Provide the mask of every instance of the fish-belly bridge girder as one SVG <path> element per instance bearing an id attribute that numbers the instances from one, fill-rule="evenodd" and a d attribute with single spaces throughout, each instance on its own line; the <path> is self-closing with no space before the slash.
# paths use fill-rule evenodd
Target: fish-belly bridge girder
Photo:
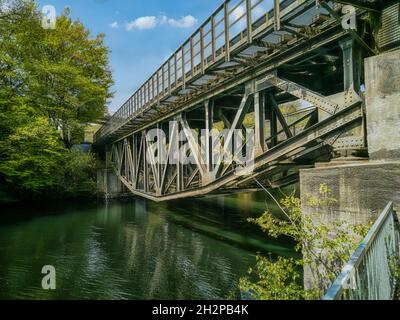
<path id="1" fill-rule="evenodd" d="M 112 168 L 128 192 L 156 201 L 160 201 L 257 187 L 262 184 L 268 187 L 284 186 L 297 181 L 300 169 L 314 166 L 316 162 L 324 162 L 340 157 L 364 157 L 367 153 L 363 91 L 363 59 L 376 53 L 381 49 L 374 41 L 374 30 L 370 28 L 367 16 L 381 14 L 381 1 L 369 1 L 365 5 L 355 4 L 358 31 L 344 29 L 339 18 L 343 5 L 349 1 L 322 1 L 308 0 L 291 0 L 275 1 L 275 7 L 258 16 L 254 13 L 265 1 L 238 0 L 225 2 L 155 74 L 142 86 L 96 135 L 96 146 L 105 151 L 107 167 Z M 241 169 L 235 158 L 245 152 L 245 146 L 233 153 L 233 159 L 227 161 L 218 156 L 220 150 L 227 151 L 238 139 L 242 142 L 253 140 L 255 147 L 251 170 Z M 188 143 L 184 156 L 191 156 L 193 162 L 172 161 L 181 156 L 177 151 L 182 145 L 182 138 Z M 218 149 L 207 131 L 224 129 L 227 134 L 220 139 Z M 156 128 L 166 133 L 164 139 L 149 140 L 149 132 Z M 235 20 L 245 22 L 240 32 L 233 32 Z M 160 150 L 172 156 L 162 163 Z M 239 7 L 242 14 L 232 21 L 231 16 Z M 206 131 L 204 144 L 199 143 L 202 130 Z M 235 136 L 236 131 L 243 132 L 240 139 Z M 220 37 L 219 25 L 223 29 Z"/>

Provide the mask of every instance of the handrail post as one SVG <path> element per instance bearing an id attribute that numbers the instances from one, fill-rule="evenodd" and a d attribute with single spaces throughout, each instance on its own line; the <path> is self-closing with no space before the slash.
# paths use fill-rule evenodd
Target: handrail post
<path id="1" fill-rule="evenodd" d="M 281 27 L 280 14 L 280 0 L 274 0 L 274 27 L 275 31 L 279 31 Z"/>
<path id="2" fill-rule="evenodd" d="M 225 41 L 225 61 L 228 62 L 230 61 L 230 46 L 229 23 L 229 16 L 228 3 L 226 0 L 224 3 L 224 23 Z"/>
<path id="3" fill-rule="evenodd" d="M 247 40 L 250 45 L 253 41 L 252 32 L 252 9 L 251 0 L 246 0 L 246 7 L 247 25 Z"/>

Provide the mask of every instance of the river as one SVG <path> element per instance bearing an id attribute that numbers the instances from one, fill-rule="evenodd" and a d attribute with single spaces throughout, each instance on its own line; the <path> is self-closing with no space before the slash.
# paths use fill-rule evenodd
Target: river
<path id="1" fill-rule="evenodd" d="M 249 267 L 254 266 L 257 253 L 290 256 L 294 255 L 292 243 L 286 239 L 270 239 L 256 227 L 245 221 L 249 217 L 257 217 L 267 209 L 277 211 L 276 206 L 266 200 L 267 196 L 261 193 L 243 193 L 234 195 L 182 200 L 164 203 L 154 203 L 140 199 L 115 200 L 107 202 L 99 201 L 68 201 L 2 207 L 0 215 L 0 299 L 222 299 L 239 296 L 237 285 L 239 277 L 245 276 Z M 42 277 L 41 270 L 44 265 L 53 265 L 56 270 L 56 290 L 43 290 L 41 286 Z"/>

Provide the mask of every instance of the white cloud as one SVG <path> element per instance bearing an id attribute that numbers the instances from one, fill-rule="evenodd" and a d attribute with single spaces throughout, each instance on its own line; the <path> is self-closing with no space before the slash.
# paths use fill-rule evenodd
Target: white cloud
<path id="1" fill-rule="evenodd" d="M 186 15 L 188 16 L 184 16 L 177 20 L 172 18 L 163 17 L 166 21 L 166 23 L 172 26 L 180 28 L 190 28 L 196 25 L 198 21 L 196 18 L 191 15 Z"/>
<path id="2" fill-rule="evenodd" d="M 119 27 L 119 23 L 116 21 L 114 21 L 114 22 L 110 24 L 110 27 L 114 29 L 120 28 Z"/>
<path id="3" fill-rule="evenodd" d="M 164 15 L 158 17 L 152 16 L 148 16 L 140 17 L 126 24 L 126 28 L 129 32 L 134 29 L 142 30 L 155 28 L 158 25 L 167 25 L 178 28 L 191 28 L 197 24 L 198 20 L 191 15 L 184 16 L 179 19 L 170 18 Z"/>
<path id="4" fill-rule="evenodd" d="M 154 16 L 143 16 L 145 17 L 140 17 L 126 24 L 126 29 L 129 31 L 136 29 L 140 30 L 151 29 L 155 28 L 157 24 L 157 18 Z"/>

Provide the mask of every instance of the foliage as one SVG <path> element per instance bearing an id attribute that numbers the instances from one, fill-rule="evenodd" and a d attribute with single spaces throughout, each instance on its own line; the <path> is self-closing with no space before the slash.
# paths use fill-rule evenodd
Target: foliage
<path id="1" fill-rule="evenodd" d="M 108 63 L 108 54 L 109 50 L 104 44 L 104 35 L 91 36 L 90 32 L 78 21 L 72 21 L 68 16 L 69 12 L 65 11 L 62 15 L 58 17 L 55 30 L 48 30 L 41 27 L 41 17 L 33 1 L 17 1 L 19 13 L 0 20 L 0 85 L 2 89 L 24 98 L 27 103 L 35 108 L 38 113 L 47 116 L 55 128 L 62 130 L 64 141 L 70 143 L 71 129 L 78 128 L 78 124 L 91 122 L 104 115 L 107 100 L 112 96 L 110 89 L 112 82 L 111 72 Z"/>
<path id="2" fill-rule="evenodd" d="M 36 198 L 44 195 L 56 197 L 60 195 L 64 197 L 88 196 L 93 194 L 95 187 L 95 177 L 96 161 L 93 155 L 76 150 L 66 148 L 60 139 L 59 133 L 50 124 L 46 117 L 32 116 L 32 109 L 23 105 L 19 105 L 8 110 L 7 117 L 0 116 L 1 137 L 5 135 L 7 139 L 0 139 L 0 174 L 6 183 L 12 186 L 19 199 Z"/>
<path id="3" fill-rule="evenodd" d="M 96 188 L 96 170 L 97 166 L 95 156 L 91 153 L 85 153 L 79 150 L 72 149 L 67 154 L 65 160 L 63 188 L 64 186 L 64 194 L 69 197 L 77 197 L 93 195 Z"/>
<path id="4" fill-rule="evenodd" d="M 292 194 L 283 198 L 281 202 L 282 208 L 287 220 L 278 219 L 268 212 L 256 219 L 249 219 L 249 221 L 256 224 L 271 237 L 287 236 L 293 238 L 297 243 L 295 250 L 302 253 L 303 258 L 295 262 L 291 259 L 279 258 L 275 263 L 259 256 L 255 270 L 250 270 L 250 274 L 256 277 L 257 281 L 253 284 L 249 278 L 245 278 L 240 281 L 241 290 L 248 291 L 257 299 L 298 299 L 302 298 L 313 299 L 320 298 L 340 272 L 342 267 L 348 260 L 351 254 L 368 231 L 369 226 L 353 225 L 347 222 L 335 221 L 330 221 L 329 224 L 318 221 L 318 215 L 303 215 L 301 208 L 301 201 Z M 331 190 L 323 183 L 320 187 L 320 199 L 310 198 L 307 204 L 314 207 L 328 209 L 336 200 L 331 197 Z M 313 283 L 318 285 L 314 290 L 306 290 L 295 281 L 301 278 L 301 271 L 294 266 L 306 266 L 311 273 L 313 279 Z"/>
<path id="5" fill-rule="evenodd" d="M 395 298 L 396 300 L 400 300 L 400 258 L 398 255 L 394 254 L 391 257 L 390 255 L 389 266 L 390 270 L 392 275 L 396 282 L 395 294 Z"/>
<path id="6" fill-rule="evenodd" d="M 104 115 L 107 101 L 112 95 L 110 91 L 112 80 L 108 59 L 109 50 L 104 44 L 104 35 L 93 36 L 80 22 L 71 20 L 68 10 L 59 16 L 54 30 L 41 28 L 41 14 L 33 0 L 0 0 L 0 181 L 3 190 L 13 189 L 19 197 L 33 198 L 56 193 L 72 196 L 82 192 L 86 194 L 94 187 L 94 160 L 92 155 L 86 155 L 69 150 L 72 145 L 81 142 L 83 138 L 83 129 L 86 124 L 96 120 Z"/>
<path id="7" fill-rule="evenodd" d="M 18 192 L 22 195 L 27 192 L 36 195 L 44 191 L 58 186 L 60 182 L 60 177 L 59 173 L 65 149 L 60 140 L 57 132 L 49 124 L 47 118 L 43 117 L 34 117 L 30 121 L 15 128 L 11 134 L 7 136 L 7 139 L 0 141 L 0 152 L 1 156 L 0 167 L 0 174 L 4 175 L 5 181 L 13 185 Z M 14 114 L 13 116 L 18 117 Z"/>
<path id="8" fill-rule="evenodd" d="M 296 260 L 292 258 L 288 258 L 278 257 L 277 262 L 265 257 L 259 256 L 258 255 L 255 269 L 250 268 L 249 273 L 259 278 L 257 282 L 253 282 L 247 277 L 241 278 L 239 282 L 239 286 L 242 291 L 250 292 L 256 299 L 265 300 L 278 300 L 303 299 L 303 293 L 302 286 L 299 280 L 301 280 L 301 276 L 298 269 L 301 264 L 300 260 Z"/>

